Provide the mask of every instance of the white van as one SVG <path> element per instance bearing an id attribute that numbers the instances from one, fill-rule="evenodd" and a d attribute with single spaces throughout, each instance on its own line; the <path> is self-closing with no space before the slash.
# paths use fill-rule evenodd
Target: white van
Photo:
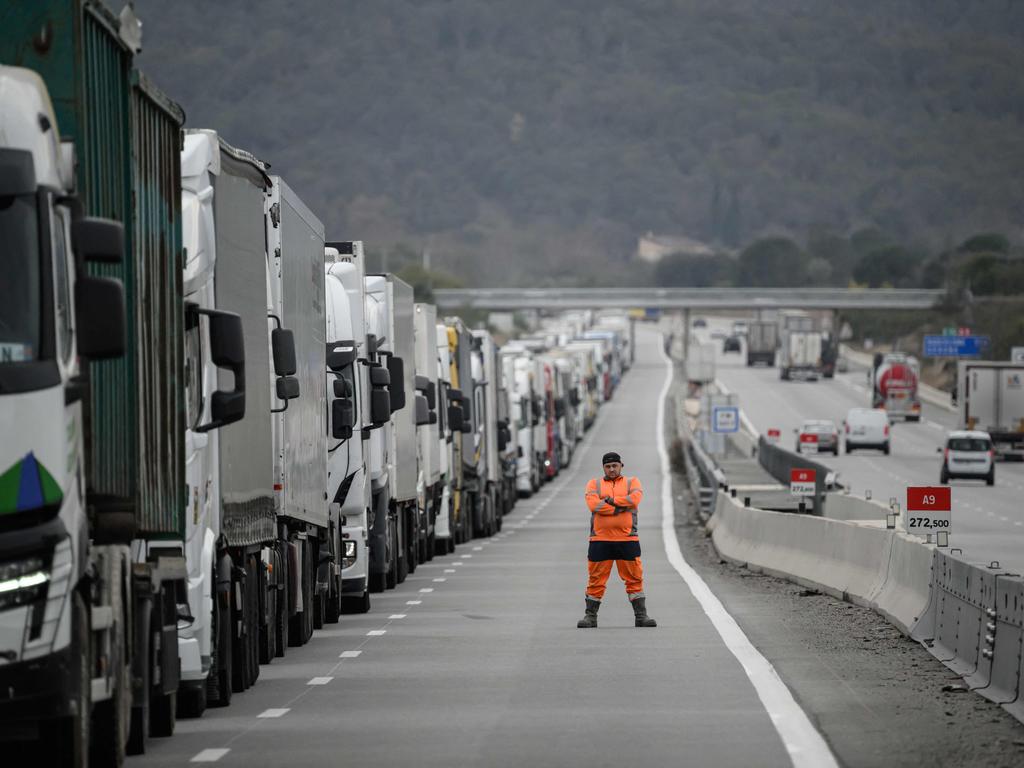
<path id="1" fill-rule="evenodd" d="M 995 485 L 993 441 L 987 432 L 979 431 L 950 431 L 947 436 L 944 447 L 938 450 L 943 453 L 943 462 L 940 473 L 940 483 L 946 485 L 953 478 L 961 478 L 984 479 L 988 485 Z"/>
<path id="2" fill-rule="evenodd" d="M 891 450 L 890 433 L 890 423 L 886 411 L 882 409 L 854 408 L 849 410 L 844 421 L 845 445 L 846 454 L 852 453 L 854 449 L 871 448 L 882 450 L 884 454 L 889 455 Z"/>

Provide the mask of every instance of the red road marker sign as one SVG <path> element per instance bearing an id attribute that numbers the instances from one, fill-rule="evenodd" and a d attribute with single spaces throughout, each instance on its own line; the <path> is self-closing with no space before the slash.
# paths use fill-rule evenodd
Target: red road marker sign
<path id="1" fill-rule="evenodd" d="M 777 428 L 769 428 L 767 431 L 767 439 L 769 443 L 776 444 L 780 442 L 781 436 L 781 430 Z"/>
<path id="2" fill-rule="evenodd" d="M 813 496 L 815 492 L 816 476 L 816 470 L 803 468 L 794 468 L 790 470 L 790 485 L 791 495 L 796 496 Z"/>
<path id="3" fill-rule="evenodd" d="M 906 496 L 907 532 L 919 535 L 928 535 L 940 532 L 951 532 L 951 489 L 947 486 L 936 486 L 934 487 L 908 487 Z"/>

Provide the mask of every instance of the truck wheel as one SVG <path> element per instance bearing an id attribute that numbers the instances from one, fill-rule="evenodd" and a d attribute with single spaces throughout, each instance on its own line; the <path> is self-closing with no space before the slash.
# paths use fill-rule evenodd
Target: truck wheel
<path id="1" fill-rule="evenodd" d="M 214 603 L 213 616 L 213 638 L 211 667 L 208 678 L 208 703 L 223 707 L 230 704 L 232 696 L 232 652 L 230 607 L 223 605 L 223 595 L 218 593 Z"/>
<path id="2" fill-rule="evenodd" d="M 73 595 L 72 618 L 72 638 L 73 658 L 78 661 L 78 692 L 76 704 L 77 713 L 72 715 L 47 722 L 40 730 L 42 751 L 50 756 L 45 764 L 71 768 L 83 768 L 89 764 L 91 696 L 91 665 L 89 611 L 81 594 L 76 591 Z"/>
<path id="3" fill-rule="evenodd" d="M 940 484 L 945 485 L 949 484 L 949 475 L 947 470 L 944 465 L 940 473 Z"/>
<path id="4" fill-rule="evenodd" d="M 232 672 L 231 685 L 233 692 L 240 693 L 248 689 L 251 684 L 248 656 L 247 607 L 249 603 L 248 591 L 251 587 L 245 569 L 235 566 L 231 586 L 230 631 L 232 650 Z"/>
<path id="5" fill-rule="evenodd" d="M 993 486 L 995 482 L 994 471 L 994 467 L 992 467 L 986 478 L 986 484 L 989 486 Z"/>
<path id="6" fill-rule="evenodd" d="M 341 612 L 347 614 L 354 614 L 367 613 L 370 608 L 370 597 L 369 592 L 364 592 L 361 597 L 343 597 L 341 601 Z"/>
<path id="7" fill-rule="evenodd" d="M 207 708 L 207 689 L 205 681 L 199 685 L 191 685 L 179 689 L 177 717 L 183 719 L 201 717 Z"/>

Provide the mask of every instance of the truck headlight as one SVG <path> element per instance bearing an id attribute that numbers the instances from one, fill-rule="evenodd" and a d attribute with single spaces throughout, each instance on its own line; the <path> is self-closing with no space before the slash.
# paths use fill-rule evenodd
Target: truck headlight
<path id="1" fill-rule="evenodd" d="M 24 559 L 0 564 L 0 610 L 33 603 L 45 595 L 47 585 L 51 577 L 50 569 L 42 557 L 30 557 Z"/>
<path id="2" fill-rule="evenodd" d="M 39 589 L 40 602 L 29 612 L 28 623 L 26 627 L 22 658 L 29 659 L 47 655 L 51 650 L 57 637 L 57 631 L 66 600 L 70 591 L 73 572 L 73 557 L 70 538 L 64 538 L 55 547 L 51 565 L 47 571 L 38 571 L 34 573 L 45 573 L 46 579 L 39 585 L 31 589 Z M 38 580 L 34 574 L 25 574 Z"/>
<path id="3" fill-rule="evenodd" d="M 348 568 L 355 564 L 357 557 L 357 545 L 355 540 L 344 540 L 344 551 L 342 565 L 343 568 Z"/>

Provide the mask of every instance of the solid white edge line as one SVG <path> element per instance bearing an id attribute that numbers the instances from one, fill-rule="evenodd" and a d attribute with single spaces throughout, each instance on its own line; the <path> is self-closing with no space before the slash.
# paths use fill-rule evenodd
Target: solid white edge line
<path id="1" fill-rule="evenodd" d="M 657 417 L 657 445 L 661 467 L 662 534 L 666 555 L 670 563 L 683 579 L 727 647 L 743 668 L 775 728 L 795 768 L 838 768 L 838 764 L 827 744 L 795 699 L 772 665 L 754 646 L 737 623 L 699 575 L 685 560 L 675 534 L 670 462 L 665 443 L 665 402 L 670 390 L 673 374 L 672 362 L 659 343 L 658 348 L 665 364 L 666 376 L 658 402 Z"/>
<path id="2" fill-rule="evenodd" d="M 219 760 L 227 754 L 231 750 L 227 748 L 208 748 L 202 750 L 190 759 L 191 763 L 214 762 Z"/>

